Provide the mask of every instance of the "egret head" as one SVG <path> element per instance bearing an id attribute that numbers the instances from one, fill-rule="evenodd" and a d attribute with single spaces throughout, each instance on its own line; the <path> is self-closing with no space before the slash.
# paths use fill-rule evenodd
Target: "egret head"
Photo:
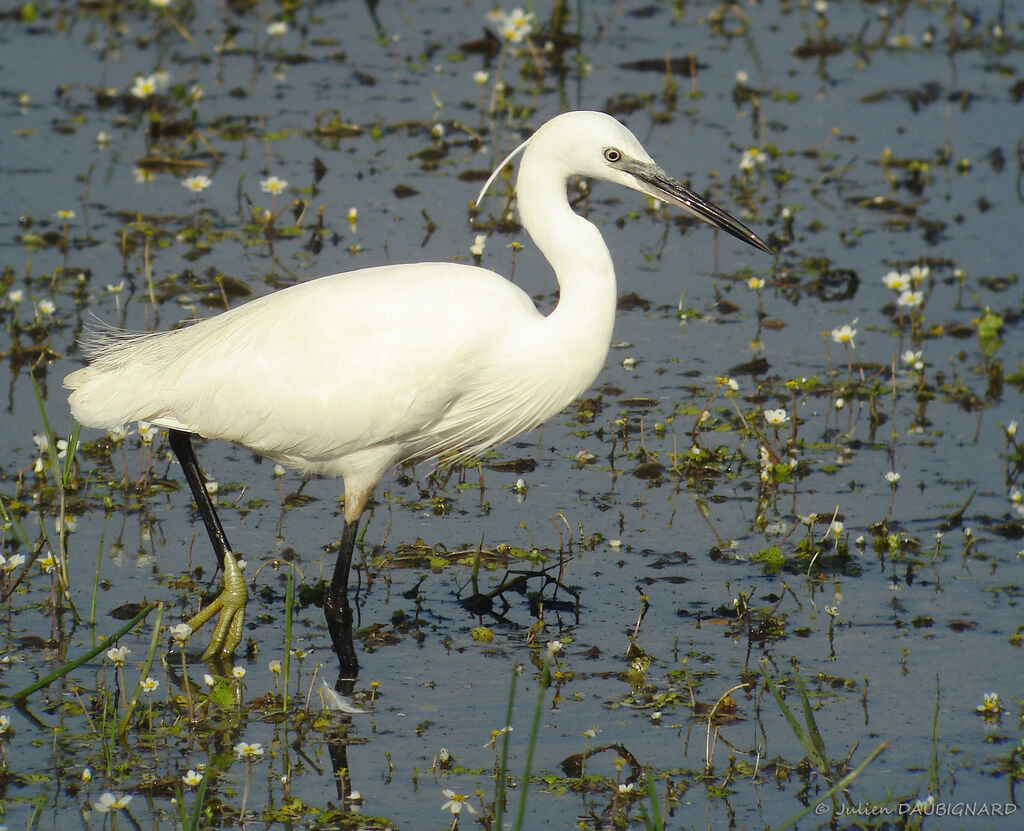
<path id="1" fill-rule="evenodd" d="M 563 114 L 547 122 L 504 159 L 485 184 L 477 200 L 478 205 L 485 192 L 504 166 L 523 150 L 546 175 L 564 180 L 573 174 L 613 182 L 683 208 L 704 221 L 767 253 L 773 253 L 769 246 L 748 228 L 724 211 L 678 182 L 657 165 L 634 135 L 612 116 L 600 112 L 576 111 Z"/>

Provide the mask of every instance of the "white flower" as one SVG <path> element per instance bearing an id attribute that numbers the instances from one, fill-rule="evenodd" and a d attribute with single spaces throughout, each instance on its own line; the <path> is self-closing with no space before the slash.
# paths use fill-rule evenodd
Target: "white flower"
<path id="1" fill-rule="evenodd" d="M 138 421 L 138 427 L 139 437 L 143 444 L 147 445 L 152 444 L 159 428 L 146 421 Z"/>
<path id="2" fill-rule="evenodd" d="M 211 186 L 212 182 L 206 175 L 198 174 L 186 178 L 181 182 L 182 186 L 197 194 Z"/>
<path id="3" fill-rule="evenodd" d="M 154 692 L 159 686 L 159 681 L 151 677 L 148 677 L 141 682 L 141 685 L 144 692 L 150 693 Z"/>
<path id="4" fill-rule="evenodd" d="M 827 533 L 831 533 L 837 538 L 841 535 L 844 529 L 844 523 L 837 520 L 831 522 Z"/>
<path id="5" fill-rule="evenodd" d="M 53 572 L 57 564 L 57 560 L 51 551 L 48 551 L 46 556 L 36 561 L 36 563 L 42 572 L 48 574 Z"/>
<path id="6" fill-rule="evenodd" d="M 1018 422 L 1015 420 L 1011 420 L 1005 428 L 1006 435 L 1010 437 L 1014 437 L 1018 429 Z"/>
<path id="7" fill-rule="evenodd" d="M 239 680 L 245 677 L 246 671 L 244 667 L 238 666 L 234 666 L 231 672 L 233 679 Z"/>
<path id="8" fill-rule="evenodd" d="M 288 182 L 276 176 L 271 176 L 260 181 L 260 185 L 261 189 L 264 193 L 268 193 L 275 196 L 279 195 L 287 188 Z"/>
<path id="9" fill-rule="evenodd" d="M 11 721 L 9 716 L 5 715 L 0 715 L 0 736 L 6 735 L 10 732 L 11 728 Z"/>
<path id="10" fill-rule="evenodd" d="M 6 573 L 10 574 L 16 569 L 24 564 L 26 560 L 25 556 L 21 554 L 15 554 L 5 558 L 0 554 L 0 570 Z"/>
<path id="11" fill-rule="evenodd" d="M 347 221 L 353 225 L 357 222 L 358 218 L 358 211 L 356 207 L 350 207 L 347 214 Z"/>
<path id="12" fill-rule="evenodd" d="M 922 351 L 906 350 L 901 356 L 901 361 L 911 369 L 915 371 L 920 371 L 925 367 L 922 358 Z"/>
<path id="13" fill-rule="evenodd" d="M 265 754 L 261 743 L 254 743 L 238 742 L 233 749 L 235 754 L 240 760 L 251 761 L 257 760 Z"/>
<path id="14" fill-rule="evenodd" d="M 789 417 L 784 408 L 780 408 L 765 410 L 764 415 L 766 422 L 770 425 L 775 427 L 784 425 L 789 421 Z"/>
<path id="15" fill-rule="evenodd" d="M 280 660 L 271 660 L 268 664 L 268 669 L 273 673 L 279 675 L 282 671 L 282 665 Z"/>
<path id="16" fill-rule="evenodd" d="M 123 667 L 128 657 L 131 653 L 131 649 L 127 647 L 112 647 L 106 651 L 107 658 L 118 667 Z"/>
<path id="17" fill-rule="evenodd" d="M 747 285 L 749 289 L 754 290 L 760 290 L 765 286 L 766 282 L 764 278 L 751 277 L 747 281 Z"/>
<path id="18" fill-rule="evenodd" d="M 105 813 L 122 809 L 128 805 L 133 798 L 129 795 L 124 795 L 116 796 L 110 792 L 105 792 L 100 797 L 98 802 L 94 803 L 93 808 L 99 813 Z"/>
<path id="19" fill-rule="evenodd" d="M 8 292 L 8 299 L 12 304 L 16 304 L 22 302 L 24 295 L 24 291 L 20 289 L 15 289 Z"/>
<path id="20" fill-rule="evenodd" d="M 739 165 L 740 170 L 744 172 L 752 171 L 753 169 L 761 167 L 767 159 L 767 155 L 757 148 L 753 148 L 744 152 Z"/>
<path id="21" fill-rule="evenodd" d="M 898 297 L 898 303 L 901 307 L 916 308 L 922 305 L 924 299 L 924 295 L 922 291 L 903 290 Z"/>
<path id="22" fill-rule="evenodd" d="M 486 234 L 475 235 L 474 243 L 470 248 L 470 253 L 475 257 L 481 257 L 484 251 L 487 238 Z"/>
<path id="23" fill-rule="evenodd" d="M 815 0 L 813 5 L 814 11 L 823 16 L 827 10 L 827 4 L 826 0 Z"/>
<path id="24" fill-rule="evenodd" d="M 441 810 L 448 810 L 454 815 L 458 815 L 464 807 L 469 813 L 476 814 L 476 810 L 468 803 L 469 795 L 457 794 L 449 789 L 443 789 L 443 794 L 448 800 L 442 805 Z"/>
<path id="25" fill-rule="evenodd" d="M 884 474 L 884 477 L 887 482 L 892 485 L 896 485 L 901 479 L 901 474 L 895 471 L 889 471 Z"/>
<path id="26" fill-rule="evenodd" d="M 208 686 L 212 688 L 216 685 L 216 679 L 211 674 L 207 673 L 204 676 L 204 683 Z"/>
<path id="27" fill-rule="evenodd" d="M 169 633 L 172 639 L 180 646 L 184 646 L 189 639 L 193 631 L 190 625 L 186 623 L 180 623 L 169 628 Z"/>
<path id="28" fill-rule="evenodd" d="M 533 32 L 533 13 L 527 13 L 520 7 L 507 14 L 498 11 L 497 15 L 489 14 L 487 18 L 498 23 L 502 36 L 512 43 L 520 43 Z"/>
<path id="29" fill-rule="evenodd" d="M 289 27 L 287 21 L 275 21 L 267 26 L 266 31 L 267 35 L 272 37 L 281 36 L 288 32 Z"/>
<path id="30" fill-rule="evenodd" d="M 138 166 L 133 166 L 132 171 L 133 177 L 137 184 L 147 184 L 152 181 L 153 181 L 154 177 L 152 170 Z"/>
<path id="31" fill-rule="evenodd" d="M 473 78 L 474 82 L 479 85 L 482 86 L 487 83 L 489 77 L 489 73 L 482 70 L 480 70 L 474 73 Z"/>
<path id="32" fill-rule="evenodd" d="M 41 299 L 38 304 L 39 312 L 43 315 L 49 316 L 53 314 L 56 309 L 55 303 L 48 299 Z"/>
<path id="33" fill-rule="evenodd" d="M 190 787 L 196 787 L 203 781 L 203 774 L 197 773 L 194 769 L 190 769 L 181 777 L 184 784 Z"/>
<path id="34" fill-rule="evenodd" d="M 910 287 L 910 275 L 900 273 L 895 271 L 891 271 L 882 277 L 883 284 L 891 290 L 898 292 L 902 292 L 906 290 Z"/>
<path id="35" fill-rule="evenodd" d="M 166 7 L 170 5 L 171 0 L 150 0 L 151 5 L 160 8 Z"/>
<path id="36" fill-rule="evenodd" d="M 163 76 L 155 73 L 148 76 L 136 76 L 132 87 L 129 91 L 133 97 L 143 100 L 155 94 L 158 90 Z"/>
<path id="37" fill-rule="evenodd" d="M 737 85 L 744 85 L 748 83 L 749 77 L 747 73 L 742 70 L 738 70 L 735 75 L 735 81 Z"/>
<path id="38" fill-rule="evenodd" d="M 76 214 L 73 210 L 67 209 L 61 209 L 56 212 L 56 217 L 66 221 L 74 218 Z"/>
<path id="39" fill-rule="evenodd" d="M 928 266 L 919 266 L 915 265 L 910 268 L 909 275 L 910 280 L 913 285 L 919 285 L 927 279 L 930 274 L 930 270 Z"/>
<path id="40" fill-rule="evenodd" d="M 842 344 L 849 344 L 851 348 L 855 348 L 854 337 L 858 331 L 849 324 L 845 324 L 831 330 L 831 337 L 834 342 Z M 858 322 L 854 319 L 854 323 Z"/>

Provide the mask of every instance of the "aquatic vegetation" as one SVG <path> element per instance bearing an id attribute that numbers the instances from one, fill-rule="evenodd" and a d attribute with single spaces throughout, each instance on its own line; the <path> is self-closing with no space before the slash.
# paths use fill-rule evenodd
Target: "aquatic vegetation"
<path id="1" fill-rule="evenodd" d="M 456 15 L 426 6 L 192 4 L 22 3 L 4 19 L 12 59 L 39 69 L 10 79 L 3 179 L 8 207 L 0 272 L 0 345 L 7 389 L 0 454 L 0 779 L 7 827 L 29 825 L 41 799 L 59 812 L 88 811 L 96 825 L 410 827 L 545 819 L 595 828 L 680 828 L 697 809 L 714 826 L 772 827 L 830 821 L 880 829 L 899 811 L 913 829 L 965 802 L 995 810 L 1024 771 L 1018 664 L 1024 529 L 1020 278 L 1012 213 L 1017 205 L 1021 26 L 997 4 L 715 3 L 500 9 L 472 4 Z M 593 391 L 541 431 L 461 469 L 397 469 L 359 537 L 355 601 L 368 668 L 356 684 L 338 689 L 316 600 L 338 539 L 336 489 L 222 450 L 209 489 L 245 555 L 255 608 L 234 666 L 206 666 L 182 621 L 208 600 L 213 574 L 194 549 L 189 504 L 160 431 L 142 424 L 108 436 L 74 430 L 55 380 L 79 360 L 75 340 L 94 318 L 136 330 L 165 329 L 322 273 L 409 259 L 476 261 L 524 285 L 545 312 L 558 300 L 514 218 L 510 189 L 483 214 L 468 204 L 492 164 L 549 115 L 577 106 L 614 112 L 666 161 L 677 152 L 694 186 L 768 231 L 776 264 L 744 260 L 692 232 L 693 220 L 579 181 L 568 186 L 575 209 L 615 230 L 620 299 L 613 354 Z M 38 61 L 46 50 L 67 51 L 69 61 Z"/>

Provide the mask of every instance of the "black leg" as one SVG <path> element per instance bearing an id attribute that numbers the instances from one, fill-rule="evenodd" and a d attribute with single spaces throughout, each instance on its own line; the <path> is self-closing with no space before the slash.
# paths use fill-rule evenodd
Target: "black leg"
<path id="1" fill-rule="evenodd" d="M 358 673 L 358 662 L 354 648 L 352 635 L 353 615 L 347 596 L 348 578 L 359 524 L 358 519 L 345 525 L 331 584 L 324 592 L 324 611 L 327 624 L 339 662 L 342 675 Z"/>
<path id="2" fill-rule="evenodd" d="M 182 468 L 213 546 L 220 568 L 224 569 L 224 556 L 231 548 L 217 514 L 212 500 L 206 488 L 191 441 L 191 434 L 183 431 L 169 429 L 169 442 Z"/>

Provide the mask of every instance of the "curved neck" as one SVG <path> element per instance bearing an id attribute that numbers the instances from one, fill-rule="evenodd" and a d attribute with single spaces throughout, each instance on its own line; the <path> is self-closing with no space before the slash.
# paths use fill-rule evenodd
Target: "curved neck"
<path id="1" fill-rule="evenodd" d="M 523 225 L 554 270 L 560 291 L 559 303 L 547 319 L 565 339 L 567 348 L 577 355 L 586 354 L 599 362 L 594 374 L 602 367 L 612 336 L 616 304 L 616 285 L 613 262 L 598 228 L 572 211 L 566 195 L 568 173 L 552 166 L 548 157 L 546 164 L 534 164 L 528 147 L 521 162 L 517 184 L 518 208 Z"/>

